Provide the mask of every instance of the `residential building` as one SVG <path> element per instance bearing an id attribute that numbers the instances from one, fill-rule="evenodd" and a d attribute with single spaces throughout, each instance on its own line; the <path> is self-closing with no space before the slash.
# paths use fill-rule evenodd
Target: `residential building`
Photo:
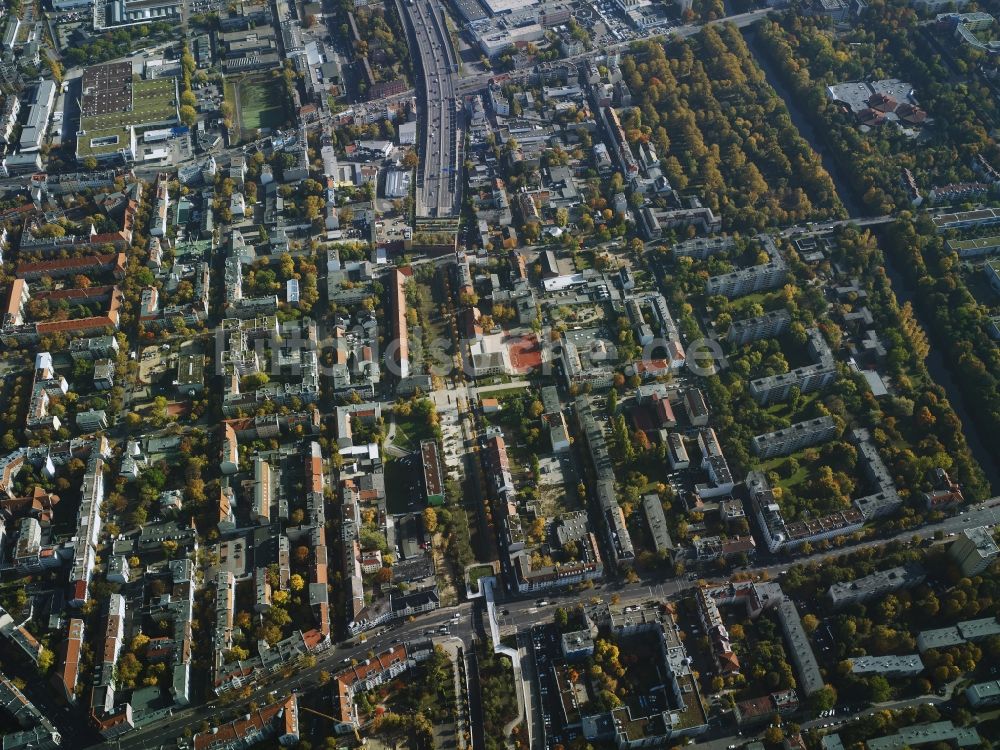
<path id="1" fill-rule="evenodd" d="M 753 437 L 751 442 L 754 453 L 763 461 L 777 456 L 785 456 L 810 446 L 825 442 L 837 436 L 838 428 L 834 418 L 828 415 L 793 424 L 787 428 Z"/>
<path id="2" fill-rule="evenodd" d="M 420 445 L 420 450 L 423 473 L 425 498 L 428 505 L 442 505 L 445 500 L 443 475 L 436 440 L 423 440 Z"/>
<path id="3" fill-rule="evenodd" d="M 775 310 L 760 316 L 734 321 L 732 323 L 727 334 L 727 341 L 737 346 L 741 346 L 757 340 L 779 336 L 787 331 L 791 323 L 791 315 L 785 310 Z"/>
<path id="4" fill-rule="evenodd" d="M 690 465 L 690 461 L 689 457 L 682 434 L 678 432 L 669 432 L 667 438 L 667 447 L 668 451 L 667 456 L 672 470 L 676 471 L 682 469 L 687 469 Z"/>
<path id="5" fill-rule="evenodd" d="M 705 237 L 698 237 L 683 241 L 674 245 L 671 250 L 674 258 L 689 257 L 701 260 L 706 260 L 713 255 L 725 252 L 735 246 L 735 240 L 732 236 L 724 235 Z"/>
<path id="6" fill-rule="evenodd" d="M 709 482 L 696 485 L 695 491 L 701 500 L 729 495 L 733 490 L 735 483 L 730 469 L 723 453 L 714 429 L 709 427 L 698 429 L 698 442 L 702 458 L 701 468 L 708 473 Z"/>
<path id="7" fill-rule="evenodd" d="M 630 566 L 635 556 L 633 543 L 617 498 L 616 482 L 611 459 L 602 426 L 594 417 L 590 400 L 586 396 L 576 398 L 574 404 L 580 433 L 583 437 L 585 447 L 589 455 L 593 474 L 592 489 L 603 525 L 603 533 L 613 555 L 615 564 L 621 566 Z"/>
<path id="8" fill-rule="evenodd" d="M 984 708 L 992 707 L 1000 704 L 1000 680 L 993 680 L 985 682 L 975 683 L 966 688 L 965 695 L 971 708 L 977 710 Z"/>
<path id="9" fill-rule="evenodd" d="M 654 494 L 645 495 L 642 501 L 642 507 L 648 531 L 653 542 L 655 550 L 662 559 L 671 561 L 676 548 L 670 536 L 661 501 L 658 495 Z"/>
<path id="10" fill-rule="evenodd" d="M 983 742 L 975 727 L 956 727 L 949 721 L 939 721 L 934 723 L 909 726 L 901 728 L 895 734 L 868 740 L 865 744 L 868 750 L 904 750 L 908 748 L 918 748 L 925 745 L 953 745 L 958 748 L 977 747 Z"/>
<path id="11" fill-rule="evenodd" d="M 77 701 L 76 690 L 78 682 L 81 652 L 84 641 L 85 628 L 84 621 L 78 618 L 70 618 L 67 640 L 62 644 L 59 669 L 52 681 L 61 689 L 64 699 L 73 706 Z"/>
<path id="12" fill-rule="evenodd" d="M 917 642 L 918 652 L 923 653 L 930 649 L 941 649 L 962 644 L 968 641 L 975 642 L 996 635 L 1000 635 L 1000 624 L 995 617 L 988 617 L 974 620 L 962 621 L 955 626 L 918 632 Z"/>
<path id="13" fill-rule="evenodd" d="M 114 387 L 115 365 L 115 361 L 111 359 L 99 359 L 94 362 L 94 366 L 93 385 L 96 390 L 109 390 Z"/>
<path id="14" fill-rule="evenodd" d="M 767 235 L 760 236 L 771 260 L 766 263 L 720 275 L 711 277 L 706 281 L 705 290 L 706 296 L 720 295 L 733 299 L 757 292 L 766 291 L 780 287 L 785 281 L 787 274 L 787 266 L 773 239 Z"/>
<path id="15" fill-rule="evenodd" d="M 786 646 L 795 668 L 799 687 L 807 696 L 813 695 L 825 686 L 816 658 L 804 629 L 795 603 L 786 597 L 778 606 L 777 611 Z"/>
<path id="16" fill-rule="evenodd" d="M 348 667 L 334 676 L 334 700 L 336 707 L 335 711 L 338 722 L 334 728 L 337 734 L 354 733 L 360 727 L 362 718 L 359 714 L 353 698 L 357 693 L 374 689 L 404 673 L 415 664 L 415 660 L 408 652 L 406 644 L 392 647 L 358 664 Z"/>
<path id="17" fill-rule="evenodd" d="M 709 589 L 705 587 L 699 587 L 695 593 L 695 601 L 700 622 L 709 641 L 711 653 L 717 671 L 722 674 L 739 674 L 741 667 L 739 659 L 732 648 L 729 635 L 723 621 L 717 605 Z"/>
<path id="18" fill-rule="evenodd" d="M 795 713 L 799 707 L 798 693 L 793 689 L 791 690 L 781 691 L 757 698 L 736 702 L 734 706 L 734 715 L 739 726 L 744 727 L 749 725 L 772 721 L 775 715 L 786 715 Z M 831 748 L 824 748 L 824 750 L 834 750 Z M 842 746 L 839 750 L 843 750 Z"/>
<path id="19" fill-rule="evenodd" d="M 710 412 L 701 390 L 697 388 L 688 388 L 684 390 L 682 398 L 690 423 L 694 426 L 699 427 L 707 426 Z"/>
<path id="20" fill-rule="evenodd" d="M 917 654 L 903 656 L 861 656 L 851 658 L 851 673 L 855 675 L 882 675 L 888 678 L 911 677 L 918 675 L 925 669 L 921 657 Z"/>
<path id="21" fill-rule="evenodd" d="M 830 586 L 826 595 L 835 609 L 857 603 L 862 603 L 872 598 L 891 592 L 914 587 L 922 583 L 926 578 L 926 570 L 920 565 L 912 564 L 881 571 L 847 582 L 837 582 Z"/>
<path id="22" fill-rule="evenodd" d="M 300 738 L 298 697 L 294 691 L 286 700 L 265 706 L 234 720 L 195 734 L 192 740 L 193 750 L 240 750 L 251 747 L 264 739 L 276 736 L 280 746 L 292 746 L 298 743 Z"/>
<path id="23" fill-rule="evenodd" d="M 983 267 L 983 271 L 986 276 L 988 282 L 993 289 L 998 294 L 1000 294 L 1000 261 L 996 260 L 990 260 L 985 263 Z"/>
<path id="24" fill-rule="evenodd" d="M 837 374 L 836 366 L 833 355 L 822 334 L 817 327 L 807 330 L 809 351 L 814 360 L 814 364 L 796 368 L 786 373 L 758 378 L 750 382 L 750 393 L 762 406 L 773 402 L 787 400 L 793 388 L 797 388 L 800 393 L 806 394 L 823 388 L 832 383 Z"/>
<path id="25" fill-rule="evenodd" d="M 103 410 L 92 410 L 78 412 L 76 416 L 76 424 L 78 429 L 83 433 L 91 433 L 107 429 L 108 423 L 106 412 Z"/>
<path id="26" fill-rule="evenodd" d="M 988 569 L 1000 552 L 992 534 L 992 528 L 987 526 L 966 528 L 960 533 L 958 538 L 949 548 L 949 556 L 957 562 L 963 574 L 967 576 L 979 575 Z"/>
<path id="27" fill-rule="evenodd" d="M 111 335 L 91 338 L 84 338 L 74 339 L 70 342 L 69 349 L 70 355 L 74 361 L 81 359 L 97 360 L 102 359 L 113 359 L 119 353 L 119 345 L 116 337 Z"/>

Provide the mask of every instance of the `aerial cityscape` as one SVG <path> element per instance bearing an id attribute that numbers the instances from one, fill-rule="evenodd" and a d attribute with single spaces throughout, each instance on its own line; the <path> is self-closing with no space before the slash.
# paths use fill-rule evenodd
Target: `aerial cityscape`
<path id="1" fill-rule="evenodd" d="M 1000 739 L 1000 0 L 4 0 L 0 23 L 0 750 L 238 750 L 244 748 L 429 750 L 990 750 Z"/>

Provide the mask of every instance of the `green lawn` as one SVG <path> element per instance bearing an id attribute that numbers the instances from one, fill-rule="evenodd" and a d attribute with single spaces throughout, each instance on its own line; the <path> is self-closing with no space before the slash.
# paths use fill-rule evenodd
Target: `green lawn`
<path id="1" fill-rule="evenodd" d="M 761 470 L 767 473 L 773 471 L 777 472 L 780 478 L 778 485 L 784 489 L 791 489 L 810 478 L 809 464 L 802 461 L 803 450 L 791 456 L 777 457 L 764 462 L 760 466 Z M 787 478 L 781 468 L 793 457 L 800 461 L 798 469 Z"/>
<path id="2" fill-rule="evenodd" d="M 232 84 L 234 90 L 232 96 L 234 101 L 238 92 L 239 105 L 238 120 L 245 137 L 258 129 L 282 127 L 289 119 L 286 96 L 282 79 L 269 76 L 247 76 L 234 80 Z M 227 80 L 226 98 L 230 99 L 230 84 Z"/>
<path id="3" fill-rule="evenodd" d="M 469 569 L 468 573 L 469 587 L 473 592 L 479 592 L 479 580 L 482 578 L 494 575 L 493 567 L 489 565 L 480 565 Z"/>
<path id="4" fill-rule="evenodd" d="M 432 430 L 422 418 L 400 418 L 397 414 L 394 418 L 396 422 L 396 429 L 393 444 L 406 451 L 415 451 L 419 449 L 420 442 L 426 439 L 433 439 L 434 435 Z"/>
<path id="5" fill-rule="evenodd" d="M 767 407 L 765 411 L 770 415 L 781 418 L 786 418 L 793 422 L 799 421 L 802 417 L 800 415 L 807 413 L 810 406 L 822 395 L 820 391 L 813 391 L 813 392 L 801 395 L 797 407 L 794 411 L 791 407 L 791 403 L 787 401 L 782 401 L 774 403 Z"/>

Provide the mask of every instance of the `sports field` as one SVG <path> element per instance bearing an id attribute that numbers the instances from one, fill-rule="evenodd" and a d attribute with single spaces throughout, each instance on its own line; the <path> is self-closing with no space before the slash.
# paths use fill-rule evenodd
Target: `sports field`
<path id="1" fill-rule="evenodd" d="M 232 102 L 243 139 L 253 138 L 257 129 L 272 129 L 282 126 L 289 120 L 286 96 L 282 80 L 268 75 L 250 75 L 226 80 L 225 95 L 227 100 Z"/>

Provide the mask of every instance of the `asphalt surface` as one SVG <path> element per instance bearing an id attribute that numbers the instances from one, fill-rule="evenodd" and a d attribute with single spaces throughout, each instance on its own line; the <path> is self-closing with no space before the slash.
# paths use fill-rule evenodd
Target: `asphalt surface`
<path id="1" fill-rule="evenodd" d="M 603 45 L 587 52 L 567 57 L 533 68 L 527 68 L 502 74 L 484 73 L 461 78 L 457 87 L 459 95 L 464 96 L 486 88 L 491 80 L 495 78 L 514 81 L 527 78 L 548 67 L 561 67 L 568 63 L 575 63 L 603 58 L 611 53 L 626 50 L 638 42 L 665 37 L 676 37 L 683 38 L 697 34 L 703 27 L 725 23 L 732 23 L 739 28 L 744 28 L 767 16 L 769 9 L 762 9 L 725 17 L 703 25 L 691 25 L 676 27 L 665 33 L 654 31 L 642 39 L 626 41 L 608 45 Z"/>
<path id="2" fill-rule="evenodd" d="M 458 64 L 447 29 L 441 8 L 428 0 L 403 0 L 401 7 L 411 33 L 412 48 L 418 51 L 421 76 L 423 143 L 421 163 L 419 173 L 416 212 L 418 217 L 433 218 L 455 216 L 458 211 L 457 189 L 458 171 L 458 116 L 455 83 L 458 73 Z"/>
<path id="3" fill-rule="evenodd" d="M 168 747 L 176 748 L 176 740 L 183 737 L 186 728 L 191 727 L 195 732 L 203 720 L 211 724 L 222 723 L 222 713 L 239 714 L 252 700 L 262 705 L 272 691 L 281 696 L 294 690 L 303 692 L 319 687 L 319 673 L 324 670 L 333 674 L 346 667 L 351 659 L 364 660 L 371 651 L 379 652 L 398 642 L 410 642 L 432 637 L 442 639 L 457 638 L 468 644 L 472 642 L 471 604 L 438 610 L 409 622 L 383 626 L 372 632 L 365 642 L 354 645 L 336 645 L 323 652 L 317 653 L 315 666 L 297 668 L 291 676 L 258 683 L 248 698 L 227 703 L 216 700 L 200 705 L 174 711 L 173 715 L 128 733 L 119 740 L 90 746 L 94 748 L 115 748 L 119 750 L 151 750 Z M 450 634 L 439 633 L 440 626 L 449 625 Z M 450 620 L 457 612 L 461 618 L 455 623 Z"/>
<path id="4" fill-rule="evenodd" d="M 248 698 L 220 706 L 216 702 L 175 711 L 174 715 L 128 733 L 117 742 L 98 744 L 90 747 L 148 750 L 169 746 L 176 747 L 177 738 L 183 737 L 185 728 L 199 725 L 203 721 L 221 721 L 220 712 L 239 712 L 251 701 L 264 702 L 271 691 L 281 694 L 294 690 L 307 691 L 319 686 L 319 672 L 325 670 L 334 674 L 352 658 L 365 659 L 369 652 L 384 649 L 397 641 L 408 642 L 430 637 L 458 637 L 469 647 L 472 643 L 475 624 L 472 620 L 473 603 L 467 602 L 455 607 L 439 610 L 408 621 L 376 629 L 363 644 L 339 644 L 317 655 L 315 666 L 297 668 L 291 676 L 259 684 Z M 557 607 L 573 607 L 582 600 L 594 597 L 605 599 L 615 596 L 621 606 L 653 599 L 674 598 L 697 586 L 699 580 L 684 577 L 665 579 L 648 579 L 632 584 L 616 581 L 598 582 L 590 592 L 553 591 L 544 593 L 545 606 L 539 606 L 537 599 L 509 599 L 498 604 L 501 632 L 505 634 L 550 622 Z M 873 540 L 823 553 L 783 561 L 771 561 L 745 570 L 748 575 L 775 578 L 792 565 L 818 562 L 860 549 L 898 541 L 931 538 L 940 530 L 945 541 L 967 527 L 999 523 L 1000 497 L 996 497 L 937 523 L 906 531 L 889 538 Z M 737 739 L 734 734 L 700 743 L 710 750 L 720 750 Z M 450 626 L 450 634 L 437 633 L 441 625 L 448 624 L 457 612 L 461 619 Z"/>

